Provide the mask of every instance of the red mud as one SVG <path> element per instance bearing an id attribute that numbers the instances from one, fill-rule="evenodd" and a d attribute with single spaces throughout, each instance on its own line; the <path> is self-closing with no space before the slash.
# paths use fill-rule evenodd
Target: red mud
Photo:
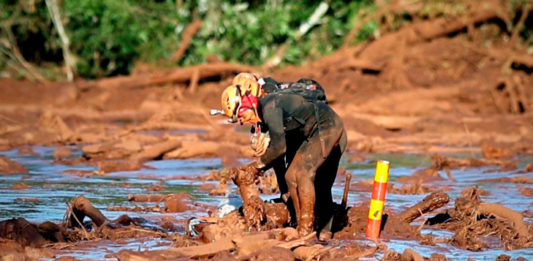
<path id="1" fill-rule="evenodd" d="M 98 166 L 98 171 L 65 171 L 65 173 L 85 176 L 104 175 L 109 172 L 144 168 L 147 160 L 220 157 L 225 167 L 237 166 L 239 158 L 251 156 L 248 128 L 230 127 L 220 118 L 208 116 L 208 108 L 218 108 L 220 93 L 238 71 L 255 71 L 286 82 L 303 77 L 315 79 L 325 87 L 332 106 L 344 120 L 352 161 L 364 161 L 366 153 L 389 152 L 433 154 L 432 166 L 397 180 L 407 185 L 389 187 L 391 193 L 412 194 L 433 192 L 430 197 L 399 213 L 389 213 L 382 235 L 387 238 L 412 239 L 425 244 L 435 244 L 435 238 L 420 235 L 419 228 L 409 224 L 421 215 L 428 220 L 424 225 L 451 231 L 455 234 L 447 243 L 469 250 L 482 250 L 491 247 L 483 240 L 495 238 L 501 249 L 531 248 L 532 232 L 520 214 L 500 205 L 482 202 L 476 189 L 467 190 L 455 202 L 455 206 L 431 218 L 426 217 L 445 202 L 442 191 L 436 192 L 429 184 L 442 178 L 438 171 L 446 172 L 448 180 L 455 181 L 450 169 L 489 166 L 505 170 L 517 169 L 516 155 L 533 155 L 533 57 L 526 52 L 527 46 L 516 39 L 515 19 L 502 14 L 501 10 L 511 10 L 506 1 L 491 1 L 480 5 L 473 1 L 466 1 L 464 13 L 456 15 L 419 16 L 424 4 L 405 9 L 395 5 L 378 6 L 377 17 L 380 24 L 380 37 L 354 46 L 347 45 L 336 52 L 306 64 L 267 71 L 263 68 L 221 62 L 147 72 L 140 70 L 135 75 L 88 81 L 80 80 L 74 83 L 49 83 L 42 85 L 10 79 L 0 79 L 0 150 L 18 149 L 21 154 L 33 153 L 28 146 L 37 145 L 59 146 L 54 155 L 57 162 Z M 199 237 L 179 236 L 174 237 L 175 246 L 163 251 L 122 251 L 115 255 L 128 260 L 155 260 L 173 258 L 266 259 L 274 257 L 281 260 L 304 259 L 353 259 L 372 255 L 384 248 L 344 244 L 334 249 L 316 244 L 316 237 L 298 238 L 293 228 L 280 228 L 289 220 L 288 211 L 279 205 L 261 202 L 258 193 L 279 193 L 271 174 L 256 179 L 235 178 L 245 201 L 244 216 L 237 212 L 198 225 Z M 70 215 L 69 226 L 33 225 L 24 220 L 12 221 L 19 227 L 32 227 L 36 245 L 64 240 L 75 243 L 81 240 L 108 238 L 122 239 L 143 236 L 172 238 L 168 233 L 145 229 L 130 218 L 110 221 L 84 201 L 81 214 Z M 345 228 L 334 234 L 334 239 L 355 239 L 366 227 L 368 208 L 366 202 L 348 209 Z M 133 207 L 140 211 L 172 212 L 205 207 L 196 205 L 184 194 L 160 197 L 152 207 Z M 0 246 L 15 258 L 34 257 L 35 249 L 22 247 L 28 242 L 16 237 L 28 235 L 20 230 L 2 234 L 20 243 L 2 240 Z M 206 180 L 222 180 L 215 188 L 204 186 L 213 195 L 223 195 L 227 189 L 228 173 L 214 172 Z M 0 174 L 28 173 L 28 169 L 0 155 Z M 421 256 L 408 248 L 403 254 L 387 250 L 384 260 L 421 260 Z M 387 24 L 386 16 L 406 12 L 416 18 L 400 27 Z M 506 182 L 533 184 L 529 175 L 479 180 L 475 182 Z M 87 231 L 80 227 L 74 216 L 82 219 L 89 213 L 98 229 Z M 481 153 L 484 157 L 456 158 L 442 155 L 451 152 Z M 355 190 L 370 191 L 372 180 L 351 184 Z M 80 146 L 83 157 L 73 159 L 66 145 Z M 11 189 L 29 189 L 27 185 L 19 183 Z M 531 195 L 529 187 L 519 189 L 522 194 Z M 444 260 L 442 256 L 434 254 L 430 260 Z M 531 162 L 523 171 L 533 172 Z M 50 256 L 46 249 L 36 256 Z M 249 232 L 250 227 L 267 231 Z M 175 228 L 170 220 L 164 227 Z M 179 50 L 174 59 L 179 59 L 183 50 Z M 117 206 L 108 209 L 133 209 Z M 195 26 L 187 32 L 193 36 Z M 46 239 L 39 238 L 40 233 L 47 235 Z M 191 130 L 178 133 L 172 130 Z"/>
<path id="2" fill-rule="evenodd" d="M 26 168 L 19 163 L 15 162 L 4 156 L 0 156 L 0 174 L 10 174 L 27 173 L 28 171 Z"/>

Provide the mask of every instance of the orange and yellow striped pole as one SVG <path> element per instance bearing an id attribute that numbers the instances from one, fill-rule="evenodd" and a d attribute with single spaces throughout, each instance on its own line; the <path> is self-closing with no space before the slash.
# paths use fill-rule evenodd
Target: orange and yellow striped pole
<path id="1" fill-rule="evenodd" d="M 373 184 L 372 195 L 370 204 L 366 234 L 367 238 L 376 240 L 379 237 L 386 193 L 388 178 L 390 163 L 387 161 L 379 160 L 376 165 L 375 179 Z"/>

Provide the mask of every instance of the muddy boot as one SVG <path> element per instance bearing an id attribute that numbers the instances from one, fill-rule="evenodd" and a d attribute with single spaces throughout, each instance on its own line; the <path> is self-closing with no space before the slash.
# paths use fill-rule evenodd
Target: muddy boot
<path id="1" fill-rule="evenodd" d="M 334 217 L 333 215 L 329 220 L 325 227 L 320 231 L 319 236 L 319 240 L 322 241 L 327 241 L 331 239 L 333 234 L 332 234 L 331 230 Z"/>

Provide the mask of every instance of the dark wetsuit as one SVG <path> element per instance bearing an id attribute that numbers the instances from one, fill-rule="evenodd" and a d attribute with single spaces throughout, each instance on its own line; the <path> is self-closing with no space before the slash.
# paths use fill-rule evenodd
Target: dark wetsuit
<path id="1" fill-rule="evenodd" d="M 312 232 L 315 221 L 315 211 L 317 229 L 321 230 L 328 221 L 332 213 L 332 200 L 331 189 L 335 179 L 340 159 L 346 147 L 346 136 L 342 121 L 338 115 L 324 102 L 311 102 L 296 94 L 280 93 L 272 93 L 259 100 L 259 115 L 262 120 L 262 131 L 268 131 L 271 139 L 270 145 L 260 160 L 268 167 L 274 167 L 282 195 L 289 192 L 293 205 L 299 231 L 304 235 Z M 315 120 L 318 113 L 319 121 Z M 317 110 L 315 114 L 315 105 Z"/>

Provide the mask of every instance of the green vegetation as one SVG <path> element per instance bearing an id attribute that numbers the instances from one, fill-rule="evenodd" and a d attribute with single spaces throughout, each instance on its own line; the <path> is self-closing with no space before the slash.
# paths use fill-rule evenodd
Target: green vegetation
<path id="1" fill-rule="evenodd" d="M 69 48 L 75 59 L 77 72 L 81 77 L 93 78 L 130 73 L 137 62 L 157 62 L 157 66 L 191 65 L 205 62 L 210 54 L 226 61 L 255 65 L 261 65 L 274 56 L 277 50 L 284 45 L 288 46 L 280 64 L 299 64 L 332 52 L 341 46 L 351 28 L 366 15 L 376 10 L 373 0 L 344 1 L 338 0 L 324 0 L 328 9 L 303 36 L 298 33 L 300 26 L 306 23 L 322 2 L 303 0 L 231 1 L 227 0 L 111 0 L 0 0 L 0 73 L 7 70 L 11 73 L 29 74 L 33 65 L 39 67 L 39 73 L 50 79 L 64 77 L 61 66 L 63 62 L 62 43 L 56 27 L 52 21 L 47 5 L 53 2 L 58 4 L 62 22 L 70 42 Z M 421 18 L 459 14 L 464 11 L 465 6 L 459 2 L 421 0 L 425 6 L 419 14 Z M 184 31 L 190 23 L 197 20 L 202 20 L 202 27 L 194 36 L 185 54 L 174 64 L 168 63 L 169 59 L 180 46 Z M 384 16 L 380 30 L 396 30 L 414 18 L 409 14 L 398 13 Z M 378 34 L 378 21 L 371 21 L 362 27 L 354 37 L 353 42 L 364 41 Z M 524 26 L 521 35 L 530 45 L 533 40 L 529 35 L 531 31 Z M 512 0 L 512 6 L 528 4 L 525 0 Z"/>
<path id="2" fill-rule="evenodd" d="M 274 55 L 277 49 L 285 43 L 289 46 L 281 63 L 296 64 L 332 52 L 342 44 L 344 37 L 357 20 L 360 12 L 373 9 L 373 1 L 366 0 L 347 3 L 338 0 L 328 1 L 328 8 L 317 24 L 298 40 L 297 33 L 299 26 L 308 20 L 320 3 L 315 1 L 282 1 L 278 0 L 262 1 L 216 1 L 202 0 L 190 1 L 168 0 L 151 1 L 129 0 L 65 0 L 58 1 L 63 23 L 70 41 L 70 49 L 76 59 L 77 72 L 80 76 L 91 78 L 130 73 L 136 61 L 150 62 L 158 60 L 167 60 L 180 46 L 183 29 L 194 20 L 202 20 L 203 24 L 192 40 L 184 56 L 178 61 L 178 65 L 189 65 L 205 62 L 207 55 L 214 55 L 226 61 L 257 65 L 261 64 Z M 60 38 L 49 14 L 45 0 L 22 1 L 0 0 L 0 18 L 3 22 L 0 28 L 1 52 L 0 69 L 13 68 L 20 65 L 12 54 L 15 46 L 26 60 L 38 66 L 63 64 Z M 377 23 L 368 23 L 356 38 L 363 41 L 371 36 L 377 27 Z M 171 67 L 176 64 L 164 64 Z"/>

